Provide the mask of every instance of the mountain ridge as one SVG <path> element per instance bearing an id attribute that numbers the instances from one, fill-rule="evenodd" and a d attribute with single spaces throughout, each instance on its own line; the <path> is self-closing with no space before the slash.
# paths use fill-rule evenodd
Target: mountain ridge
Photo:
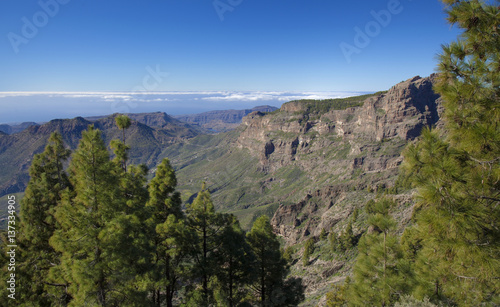
<path id="1" fill-rule="evenodd" d="M 226 132 L 236 128 L 241 122 L 244 116 L 256 111 L 263 112 L 271 112 L 276 110 L 279 108 L 267 105 L 260 106 L 257 106 L 251 109 L 236 110 L 232 109 L 228 110 L 217 110 L 194 114 L 180 115 L 176 115 L 173 117 L 189 124 L 196 125 L 213 132 Z"/>
<path id="2" fill-rule="evenodd" d="M 302 100 L 284 103 L 279 110 L 265 113 L 256 110 L 242 118 L 242 122 L 236 129 L 217 134 L 203 134 L 198 131 L 176 126 L 184 136 L 175 137 L 166 130 L 151 127 L 135 121 L 127 132 L 127 142 L 131 147 L 131 163 L 146 163 L 154 173 L 154 166 L 167 156 L 176 170 L 179 191 L 184 202 L 194 198 L 203 181 L 212 194 L 212 200 L 218 210 L 235 214 L 239 219 L 243 228 L 247 229 L 258 216 L 265 214 L 269 216 L 276 233 L 281 236 L 285 245 L 294 248 L 292 275 L 302 276 L 308 299 L 302 306 L 321 305 L 332 284 L 340 282 L 349 275 L 354 261 L 350 254 L 342 258 L 331 258 L 327 240 L 320 239 L 321 232 L 340 234 L 358 210 L 361 218 L 353 221 L 353 235 L 359 238 L 366 229 L 364 207 L 367 202 L 387 193 L 398 205 L 392 210 L 401 231 L 409 222 L 413 206 L 412 191 L 398 186 L 397 177 L 402 158 L 401 153 L 406 144 L 418 137 L 423 127 L 441 126 L 440 115 L 442 111 L 441 98 L 432 91 L 437 75 L 424 78 L 415 77 L 402 82 L 383 92 L 355 97 L 322 101 Z M 0 166 L 16 165 L 19 161 L 25 171 L 30 163 L 25 156 L 5 152 L 17 148 L 34 153 L 42 149 L 49 132 L 55 130 L 67 131 L 65 141 L 69 147 L 77 146 L 78 134 L 91 122 L 81 117 L 70 120 L 57 120 L 10 136 L 0 135 Z M 114 117 L 109 117 L 93 122 L 96 127 L 103 130 L 104 139 L 109 142 L 111 138 L 121 138 L 121 132 L 114 125 Z M 317 249 L 310 264 L 306 268 L 300 260 L 305 240 L 311 238 L 316 241 Z M 27 177 L 10 183 L 19 190 L 19 185 Z M 33 142 L 20 141 L 27 134 Z M 153 116 L 161 126 L 161 114 Z M 24 174 L 16 168 L 11 174 Z M 9 154 L 15 161 L 4 159 Z M 36 149 L 27 145 L 37 144 Z"/>

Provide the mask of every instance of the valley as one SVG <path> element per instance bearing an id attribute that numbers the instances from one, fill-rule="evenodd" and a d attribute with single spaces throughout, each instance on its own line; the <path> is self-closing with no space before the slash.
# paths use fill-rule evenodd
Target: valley
<path id="1" fill-rule="evenodd" d="M 362 212 L 352 225 L 354 236 L 359 238 L 367 227 L 364 206 L 366 202 L 387 193 L 397 201 L 397 207 L 392 213 L 397 218 L 399 233 L 409 224 L 413 206 L 412 191 L 399 185 L 398 180 L 399 165 L 402 161 L 401 153 L 407 143 L 418 137 L 422 128 L 440 125 L 441 99 L 432 90 L 436 75 L 425 78 L 415 77 L 394 86 L 387 91 L 356 97 L 323 101 L 306 100 L 286 102 L 280 109 L 269 112 L 254 111 L 245 116 L 236 128 L 217 134 L 205 133 L 207 127 L 182 122 L 163 113 L 131 114 L 132 125 L 126 132 L 126 142 L 131 147 L 130 160 L 133 164 L 147 164 L 152 178 L 155 172 L 155 166 L 165 157 L 169 158 L 176 171 L 183 203 L 192 203 L 204 181 L 218 211 L 236 214 L 243 228 L 248 230 L 256 219 L 263 214 L 269 216 L 276 233 L 282 238 L 284 247 L 290 246 L 294 249 L 292 274 L 301 277 L 306 287 L 306 307 L 324 301 L 331 284 L 343 281 L 352 269 L 355 251 L 351 251 L 340 258 L 331 256 L 327 240 L 320 233 L 342 233 L 355 211 Z M 91 123 L 102 131 L 106 143 L 120 135 L 120 130 L 114 126 L 114 115 L 107 117 L 54 120 L 45 124 L 33 126 L 12 135 L 0 135 L 0 167 L 5 170 L 0 178 L 1 195 L 22 192 L 29 178 L 27 172 L 33 155 L 42 151 L 49 136 L 54 131 L 60 131 L 68 148 L 75 149 L 82 131 Z M 303 266 L 300 261 L 304 243 L 307 238 L 316 238 L 318 247 L 309 266 Z"/>

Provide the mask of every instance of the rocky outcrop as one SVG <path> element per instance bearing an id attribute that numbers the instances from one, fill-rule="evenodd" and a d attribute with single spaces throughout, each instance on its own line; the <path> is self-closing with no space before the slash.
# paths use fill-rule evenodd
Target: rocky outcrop
<path id="1" fill-rule="evenodd" d="M 425 78 L 415 77 L 392 87 L 388 92 L 366 99 L 361 107 L 334 110 L 319 115 L 317 119 L 311 120 L 307 117 L 312 114 L 306 114 L 303 104 L 299 101 L 290 102 L 283 105 L 280 110 L 280 115 L 272 116 L 264 116 L 259 112 L 254 112 L 243 118 L 242 123 L 246 130 L 240 134 L 237 145 L 241 148 L 247 148 L 262 158 L 261 163 L 266 165 L 271 156 L 265 153 L 268 142 L 276 142 L 276 139 L 281 139 L 275 149 L 275 153 L 291 153 L 284 160 L 293 161 L 293 157 L 298 151 L 305 150 L 315 132 L 321 136 L 334 135 L 346 140 L 355 140 L 361 138 L 365 141 L 381 141 L 387 139 L 398 138 L 402 140 L 410 140 L 418 136 L 423 127 L 436 125 L 441 111 L 439 96 L 433 92 L 432 88 L 436 75 Z M 281 135 L 275 133 L 280 131 Z"/>
<path id="2" fill-rule="evenodd" d="M 278 233 L 284 237 L 289 244 L 294 244 L 311 233 L 318 235 L 322 228 L 330 229 L 348 216 L 355 206 L 348 206 L 341 210 L 335 206 L 339 204 L 353 191 L 368 189 L 386 188 L 392 182 L 384 180 L 395 176 L 402 159 L 400 154 L 405 142 L 418 136 L 422 128 L 438 124 L 442 110 L 440 97 L 432 89 L 437 75 L 432 75 L 426 78 L 415 77 L 394 86 L 385 93 L 371 97 L 365 100 L 362 106 L 343 110 L 333 110 L 321 115 L 318 119 L 299 124 L 299 121 L 276 121 L 253 113 L 242 121 L 247 128 L 238 140 L 240 146 L 249 148 L 254 152 L 265 151 L 266 155 L 260 155 L 262 164 L 272 164 L 278 162 L 275 169 L 293 161 L 307 170 L 309 165 L 297 160 L 296 155 L 301 152 L 313 154 L 326 148 L 347 146 L 351 149 L 346 155 L 334 157 L 327 166 L 349 171 L 332 185 L 327 185 L 305 197 L 302 201 L 294 205 L 281 205 L 275 213 L 272 221 Z M 300 102 L 284 104 L 281 111 L 287 113 L 289 117 L 300 117 Z M 286 140 L 275 138 L 272 132 L 277 130 L 294 135 Z M 271 155 L 262 145 L 274 143 L 274 150 Z M 371 174 L 377 176 L 369 180 Z M 297 225 L 302 225 L 298 231 Z"/>
<path id="3" fill-rule="evenodd" d="M 354 211 L 361 211 L 368 200 L 376 198 L 379 193 L 391 189 L 391 196 L 398 204 L 394 212 L 401 231 L 409 222 L 412 210 L 412 195 L 396 193 L 394 186 L 402 159 L 401 153 L 406 143 L 419 136 L 423 127 L 440 126 L 441 99 L 432 89 L 436 79 L 436 74 L 426 78 L 415 77 L 394 86 L 386 92 L 367 98 L 360 106 L 314 113 L 304 102 L 296 101 L 284 104 L 279 111 L 269 115 L 255 112 L 243 118 L 241 131 L 236 143 L 239 148 L 247 149 L 254 157 L 258 157 L 262 171 L 280 180 L 276 174 L 287 168 L 297 167 L 311 179 L 296 202 L 284 198 L 274 213 L 271 222 L 277 234 L 281 236 L 288 246 L 300 246 L 303 241 L 311 237 L 318 239 L 322 230 L 339 235 L 344 230 Z M 326 261 L 316 258 L 308 268 L 302 266 L 300 261 L 294 266 L 295 270 L 302 271 L 307 296 L 317 296 L 328 288 L 329 283 L 338 282 L 348 274 L 352 266 L 352 261 Z M 366 230 L 360 223 L 354 223 L 353 232 L 358 238 Z M 317 277 L 317 272 L 322 272 L 329 276 Z M 335 276 L 327 272 L 337 272 L 343 271 Z"/>

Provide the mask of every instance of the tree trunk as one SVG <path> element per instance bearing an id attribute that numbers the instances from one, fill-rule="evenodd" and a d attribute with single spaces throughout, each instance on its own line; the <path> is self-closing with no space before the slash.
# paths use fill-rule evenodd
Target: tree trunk
<path id="1" fill-rule="evenodd" d="M 265 305 L 266 296 L 265 293 L 265 273 L 264 260 L 265 262 L 264 255 L 264 247 L 262 247 L 261 266 L 261 303 L 262 307 L 266 306 Z"/>
<path id="2" fill-rule="evenodd" d="M 233 267 L 232 256 L 230 256 L 229 263 L 229 306 L 232 307 L 233 307 L 233 275 L 232 270 L 233 272 Z"/>
<path id="3" fill-rule="evenodd" d="M 166 255 L 165 260 L 165 279 L 167 283 L 166 290 L 166 301 L 167 307 L 173 307 L 173 302 L 172 304 L 173 298 L 173 292 L 174 286 L 171 282 L 172 277 L 171 279 L 170 261 L 170 257 Z"/>

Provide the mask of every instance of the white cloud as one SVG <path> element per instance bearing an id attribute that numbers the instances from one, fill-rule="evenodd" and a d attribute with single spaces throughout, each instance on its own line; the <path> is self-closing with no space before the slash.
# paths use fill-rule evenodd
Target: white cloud
<path id="1" fill-rule="evenodd" d="M 246 109 L 261 105 L 270 105 L 278 107 L 285 102 L 301 99 L 319 99 L 338 98 L 363 94 L 354 92 L 290 92 L 268 91 L 176 91 L 174 92 L 0 92 L 0 123 L 31 121 L 39 122 L 59 118 L 72 118 L 78 116 L 86 116 L 107 115 L 117 112 L 134 113 L 155 112 L 159 111 L 171 114 L 181 114 L 198 113 L 213 110 L 236 109 Z"/>

